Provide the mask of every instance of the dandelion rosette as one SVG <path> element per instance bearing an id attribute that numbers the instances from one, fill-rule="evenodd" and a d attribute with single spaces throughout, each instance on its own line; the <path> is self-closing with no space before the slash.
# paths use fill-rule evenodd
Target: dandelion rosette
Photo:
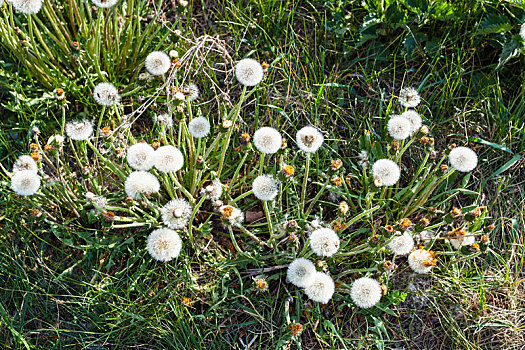
<path id="1" fill-rule="evenodd" d="M 235 74 L 237 79 L 242 85 L 249 86 L 254 86 L 261 82 L 264 76 L 264 72 L 262 66 L 256 60 L 247 58 L 242 60 L 238 62 L 235 68 Z"/>
<path id="2" fill-rule="evenodd" d="M 317 151 L 322 145 L 324 140 L 324 136 L 315 128 L 311 126 L 306 126 L 299 130 L 296 135 L 296 141 L 299 148 L 303 151 L 309 153 L 313 153 Z"/>
<path id="3" fill-rule="evenodd" d="M 186 227 L 192 214 L 193 209 L 189 202 L 184 199 L 180 198 L 178 199 L 174 199 L 169 202 L 162 208 L 161 207 L 161 212 L 163 223 L 172 229 L 182 229 Z"/>
<path id="4" fill-rule="evenodd" d="M 422 119 L 420 115 L 417 111 L 411 109 L 402 113 L 401 116 L 402 117 L 406 118 L 410 123 L 411 127 L 410 136 L 414 135 L 413 134 L 417 133 L 422 126 Z"/>
<path id="5" fill-rule="evenodd" d="M 260 175 L 253 181 L 252 188 L 254 194 L 259 200 L 266 201 L 271 201 L 277 196 L 279 187 L 279 182 L 270 175 Z"/>
<path id="6" fill-rule="evenodd" d="M 407 138 L 411 135 L 412 130 L 412 126 L 409 120 L 402 116 L 395 115 L 390 118 L 387 124 L 387 129 L 390 136 L 396 140 L 403 140 Z"/>
<path id="7" fill-rule="evenodd" d="M 153 159 L 154 159 L 154 164 L 157 169 L 162 172 L 174 172 L 179 170 L 183 167 L 184 163 L 184 158 L 182 154 L 179 149 L 170 145 L 160 147 L 155 151 Z"/>
<path id="8" fill-rule="evenodd" d="M 374 178 L 378 178 L 382 186 L 391 186 L 397 183 L 400 177 L 400 170 L 397 164 L 391 160 L 387 159 L 380 159 L 374 163 L 372 167 L 372 171 Z"/>
<path id="9" fill-rule="evenodd" d="M 159 51 L 154 51 L 149 54 L 146 58 L 145 63 L 146 68 L 150 74 L 155 75 L 160 75 L 164 74 L 168 71 L 171 66 L 171 61 L 169 57 L 166 53 Z"/>
<path id="10" fill-rule="evenodd" d="M 100 83 L 95 86 L 93 93 L 94 98 L 97 103 L 103 106 L 111 106 L 118 103 L 120 100 L 120 96 L 115 86 L 109 83 Z"/>
<path id="11" fill-rule="evenodd" d="M 193 119 L 188 123 L 188 129 L 191 135 L 196 138 L 201 138 L 205 137 L 209 134 L 210 130 L 211 127 L 209 122 L 206 118 L 202 117 L 198 117 Z"/>
<path id="12" fill-rule="evenodd" d="M 395 237 L 388 243 L 388 248 L 394 253 L 398 255 L 406 255 L 410 253 L 414 247 L 414 241 L 412 235 L 406 230 L 402 235 L 398 230 Z"/>
<path id="13" fill-rule="evenodd" d="M 313 301 L 318 302 L 324 304 L 328 303 L 332 297 L 335 290 L 335 285 L 331 277 L 325 273 L 321 272 L 315 272 L 313 279 L 311 283 L 305 287 L 305 294 Z"/>
<path id="14" fill-rule="evenodd" d="M 436 262 L 433 253 L 430 252 L 424 249 L 417 249 L 410 253 L 408 260 L 409 265 L 413 271 L 419 274 L 423 274 L 428 272 L 435 266 Z"/>
<path id="15" fill-rule="evenodd" d="M 11 179 L 11 189 L 19 195 L 24 196 L 28 196 L 32 195 L 37 192 L 40 186 L 40 178 L 37 173 L 31 170 L 22 170 L 15 173 L 14 174 Z"/>
<path id="16" fill-rule="evenodd" d="M 21 155 L 16 161 L 13 166 L 13 173 L 18 173 L 16 172 L 28 170 L 37 173 L 38 169 L 38 165 L 37 164 L 31 156 L 27 155 Z"/>
<path id="17" fill-rule="evenodd" d="M 419 93 L 413 88 L 403 88 L 400 92 L 399 98 L 399 102 L 400 102 L 402 106 L 409 108 L 413 108 L 419 105 L 421 101 L 421 99 Z"/>
<path id="18" fill-rule="evenodd" d="M 154 157 L 155 151 L 152 146 L 146 143 L 138 143 L 128 148 L 127 155 L 127 159 L 128 163 L 133 169 L 143 171 L 148 170 L 152 168 L 154 164 Z"/>
<path id="19" fill-rule="evenodd" d="M 354 281 L 351 288 L 350 294 L 351 298 L 356 305 L 361 308 L 370 308 L 379 302 L 381 298 L 382 294 L 382 290 L 379 283 L 374 279 L 366 277 L 362 277 Z"/>
<path id="20" fill-rule="evenodd" d="M 287 280 L 294 285 L 300 288 L 304 288 L 313 283 L 315 277 L 316 269 L 314 265 L 310 260 L 303 258 L 297 258 L 288 266 L 287 273 Z"/>
<path id="21" fill-rule="evenodd" d="M 149 253 L 155 260 L 167 262 L 179 256 L 182 246 L 182 242 L 177 232 L 173 230 L 165 228 L 161 228 L 151 232 L 147 240 L 147 249 Z"/>
<path id="22" fill-rule="evenodd" d="M 141 194 L 145 194 L 145 195 L 158 192 L 160 189 L 160 184 L 157 178 L 152 174 L 148 172 L 144 171 L 136 171 L 131 173 L 128 177 L 125 182 L 125 191 L 127 195 L 133 199 L 139 199 Z"/>
<path id="23" fill-rule="evenodd" d="M 451 166 L 458 171 L 463 172 L 468 172 L 472 170 L 476 167 L 478 162 L 478 158 L 475 152 L 471 149 L 467 147 L 456 147 L 452 149 L 449 155 L 449 161 Z"/>
<path id="24" fill-rule="evenodd" d="M 317 255 L 322 256 L 329 257 L 335 254 L 338 250 L 340 246 L 340 241 L 338 236 L 332 229 L 326 228 L 320 228 L 313 231 L 309 238 L 310 242 L 310 247 Z"/>
<path id="25" fill-rule="evenodd" d="M 280 133 L 276 129 L 269 127 L 262 127 L 255 132 L 253 136 L 253 142 L 256 148 L 262 153 L 267 154 L 271 154 L 275 153 L 280 149 L 282 142 L 282 138 Z"/>

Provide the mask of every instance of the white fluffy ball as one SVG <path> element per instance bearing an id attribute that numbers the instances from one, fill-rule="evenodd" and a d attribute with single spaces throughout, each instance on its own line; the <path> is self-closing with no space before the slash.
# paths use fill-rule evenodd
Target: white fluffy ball
<path id="1" fill-rule="evenodd" d="M 354 281 L 351 288 L 350 295 L 353 301 L 358 307 L 363 308 L 369 308 L 373 306 L 379 302 L 381 298 L 382 294 L 382 290 L 378 282 L 374 279 L 366 277 L 362 277 Z"/>
<path id="2" fill-rule="evenodd" d="M 141 194 L 149 194 L 158 192 L 160 189 L 160 184 L 157 178 L 152 174 L 148 172 L 144 171 L 136 171 L 131 173 L 128 177 L 125 182 L 125 188 L 126 194 L 130 197 L 134 199 L 139 199 Z"/>
<path id="3" fill-rule="evenodd" d="M 152 231 L 148 237 L 147 242 L 147 249 L 149 253 L 155 260 L 160 261 L 169 261 L 177 257 L 180 253 L 182 246 L 182 242 L 177 232 L 166 228 L 163 228 Z"/>
<path id="4" fill-rule="evenodd" d="M 407 138 L 411 135 L 412 130 L 412 126 L 409 120 L 402 116 L 396 116 L 391 117 L 387 123 L 387 127 L 389 135 L 396 140 L 403 140 Z"/>
<path id="5" fill-rule="evenodd" d="M 93 93 L 94 98 L 97 103 L 103 106 L 111 106 L 118 103 L 120 101 L 120 97 L 117 90 L 115 86 L 109 83 L 100 83 L 95 86 Z"/>
<path id="6" fill-rule="evenodd" d="M 168 71 L 171 66 L 171 61 L 169 57 L 166 53 L 159 51 L 154 51 L 149 54 L 146 58 L 145 63 L 146 68 L 150 74 L 155 75 L 160 75 L 164 74 Z"/>
<path id="7" fill-rule="evenodd" d="M 291 283 L 300 288 L 304 288 L 313 283 L 315 277 L 316 269 L 314 265 L 310 260 L 303 258 L 297 258 L 288 266 L 287 275 L 287 280 Z"/>
<path id="8" fill-rule="evenodd" d="M 329 257 L 335 254 L 338 250 L 340 246 L 340 241 L 338 236 L 332 229 L 326 228 L 319 228 L 312 232 L 309 238 L 310 242 L 310 247 L 317 255 L 322 256 Z"/>
<path id="9" fill-rule="evenodd" d="M 271 201 L 277 196 L 279 188 L 279 182 L 270 175 L 259 175 L 253 182 L 252 186 L 252 190 L 255 196 L 259 199 L 263 201 Z"/>
<path id="10" fill-rule="evenodd" d="M 183 167 L 184 163 L 184 158 L 182 154 L 179 149 L 170 145 L 160 147 L 155 151 L 154 156 L 154 164 L 157 169 L 162 172 L 174 172 L 179 170 Z"/>
<path id="11" fill-rule="evenodd" d="M 19 195 L 24 196 L 28 196 L 32 195 L 37 192 L 40 186 L 40 178 L 37 173 L 31 170 L 23 170 L 15 173 L 14 174 L 11 179 L 11 189 Z"/>
<path id="12" fill-rule="evenodd" d="M 38 166 L 37 164 L 31 156 L 27 155 L 23 155 L 18 158 L 13 166 L 13 173 L 16 173 L 20 171 L 28 170 L 36 173 L 38 170 Z"/>
<path id="13" fill-rule="evenodd" d="M 400 177 L 400 170 L 397 164 L 391 160 L 387 159 L 380 159 L 373 164 L 372 168 L 372 172 L 375 178 L 377 177 L 381 182 L 381 186 L 391 186 L 397 183 Z"/>
<path id="14" fill-rule="evenodd" d="M 188 129 L 191 135 L 196 138 L 202 138 L 208 135 L 211 127 L 209 122 L 206 118 L 202 117 L 198 117 L 193 119 L 188 123 Z"/>
<path id="15" fill-rule="evenodd" d="M 402 235 L 400 232 L 396 232 L 396 234 L 401 234 L 394 237 L 388 244 L 388 248 L 394 253 L 398 255 L 406 255 L 410 253 L 414 247 L 414 242 L 413 238 L 409 232 L 405 231 Z"/>
<path id="16" fill-rule="evenodd" d="M 253 136 L 253 141 L 254 145 L 261 153 L 268 154 L 272 154 L 277 152 L 281 148 L 282 140 L 281 134 L 275 129 L 270 127 L 262 127 L 255 132 Z"/>
<path id="17" fill-rule="evenodd" d="M 430 271 L 434 265 L 432 262 L 434 258 L 430 252 L 424 249 L 419 249 L 414 251 L 409 255 L 408 260 L 409 265 L 415 273 L 423 274 Z"/>
<path id="18" fill-rule="evenodd" d="M 238 62 L 235 68 L 235 74 L 237 79 L 242 85 L 249 86 L 254 86 L 261 82 L 264 76 L 264 72 L 262 66 L 256 60 L 247 58 L 242 60 Z"/>
<path id="19" fill-rule="evenodd" d="M 128 148 L 127 154 L 127 159 L 128 163 L 133 169 L 143 171 L 148 170 L 152 168 L 154 164 L 154 157 L 155 151 L 152 146 L 146 143 L 138 143 Z"/>
<path id="20" fill-rule="evenodd" d="M 330 276 L 325 273 L 321 272 L 315 272 L 313 279 L 311 283 L 305 287 L 305 294 L 313 301 L 325 304 L 329 302 L 333 295 L 335 290 L 335 286 L 333 280 Z"/>
<path id="21" fill-rule="evenodd" d="M 478 158 L 476 154 L 472 149 L 465 147 L 457 147 L 452 149 L 449 155 L 449 161 L 452 167 L 458 171 L 463 172 L 468 172 L 472 170 L 476 167 L 478 162 Z"/>
<path id="22" fill-rule="evenodd" d="M 299 148 L 303 151 L 308 153 L 312 153 L 317 151 L 322 145 L 324 140 L 324 136 L 315 128 L 311 126 L 306 126 L 299 130 L 296 135 L 296 141 Z"/>

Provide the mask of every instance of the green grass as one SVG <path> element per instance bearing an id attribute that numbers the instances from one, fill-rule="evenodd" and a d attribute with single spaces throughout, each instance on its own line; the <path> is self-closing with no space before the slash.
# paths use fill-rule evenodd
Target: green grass
<path id="1" fill-rule="evenodd" d="M 377 140 L 385 140 L 386 115 L 397 110 L 394 98 L 403 85 L 417 86 L 424 100 L 424 119 L 441 149 L 453 142 L 475 148 L 481 163 L 476 171 L 454 182 L 466 190 L 450 199 L 453 205 L 466 206 L 474 202 L 489 207 L 490 222 L 494 223 L 491 252 L 469 261 L 434 270 L 432 276 L 412 276 L 406 271 L 397 271 L 391 279 L 391 289 L 399 291 L 399 295 L 389 295 L 387 310 L 358 311 L 342 298 L 324 308 L 308 301 L 304 294 L 286 282 L 285 269 L 267 270 L 269 293 L 256 293 L 251 277 L 273 266 L 288 263 L 262 259 L 258 264 L 229 253 L 220 228 L 203 226 L 217 236 L 203 234 L 174 264 L 157 264 L 148 257 L 140 231 L 123 232 L 117 247 L 78 249 L 85 242 L 70 232 L 83 229 L 72 224 L 69 231 L 53 229 L 49 223 L 30 215 L 30 205 L 11 196 L 4 173 L 0 190 L 0 330 L 0 344 L 7 348 L 32 348 L 241 349 L 253 339 L 252 349 L 285 349 L 290 339 L 289 320 L 296 320 L 306 327 L 299 341 L 293 340 L 289 348 L 316 349 L 398 348 L 425 349 L 518 349 L 525 340 L 524 236 L 525 190 L 525 117 L 522 57 L 517 57 L 497 71 L 498 55 L 488 39 L 475 36 L 480 21 L 495 3 L 470 1 L 457 20 L 416 22 L 396 28 L 384 22 L 377 37 L 360 46 L 358 29 L 368 11 L 355 4 L 344 3 L 344 14 L 355 22 L 343 36 L 333 32 L 337 3 L 290 1 L 194 2 L 188 28 L 200 34 L 218 34 L 224 40 L 234 61 L 248 55 L 270 64 L 269 77 L 243 110 L 241 130 L 251 132 L 266 124 L 285 130 L 290 147 L 297 129 L 310 123 L 330 133 L 323 151 L 316 159 L 316 173 L 322 173 L 334 158 L 342 158 L 345 164 L 355 163 L 359 148 L 358 139 L 366 129 L 374 131 Z M 25 135 L 32 125 L 39 125 L 44 132 L 54 129 L 59 109 L 49 101 L 34 101 L 43 92 L 37 83 L 28 83 L 5 55 L 2 98 L 3 106 L 0 140 L 1 163 L 9 168 L 16 155 L 27 153 L 29 140 Z M 404 45 L 408 27 L 436 39 L 437 50 L 429 51 L 420 46 L 408 55 Z M 216 92 L 204 73 L 196 74 L 205 101 L 213 99 Z M 211 104 L 200 105 L 203 115 L 212 115 L 217 124 L 219 111 Z M 211 79 L 219 85 L 227 78 L 220 72 L 211 72 Z M 242 158 L 235 157 L 225 170 L 232 175 Z M 300 170 L 305 158 L 291 154 L 296 170 Z M 233 104 L 240 93 L 237 88 L 227 91 Z M 254 200 L 247 200 L 243 205 L 260 210 Z M 224 58 L 210 54 L 206 60 L 222 62 Z M 9 92 L 15 90 L 28 96 L 26 101 Z M 249 186 L 248 180 L 241 180 L 236 191 Z M 191 307 L 183 304 L 183 296 L 193 299 Z M 150 123 L 145 117 L 140 125 L 147 129 Z M 104 238 L 108 233 L 100 229 L 97 237 Z M 521 9 L 510 8 L 519 18 Z M 263 223 L 252 225 L 265 231 Z"/>

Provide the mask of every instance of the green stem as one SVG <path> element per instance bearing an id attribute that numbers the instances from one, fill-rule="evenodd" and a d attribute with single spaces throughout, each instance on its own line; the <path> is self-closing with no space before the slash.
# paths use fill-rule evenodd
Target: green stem
<path id="1" fill-rule="evenodd" d="M 303 179 L 303 183 L 301 192 L 300 211 L 302 213 L 303 213 L 305 204 L 306 192 L 308 180 L 309 172 L 310 167 L 311 157 L 309 153 L 307 153 L 306 156 L 306 164 L 305 171 Z"/>

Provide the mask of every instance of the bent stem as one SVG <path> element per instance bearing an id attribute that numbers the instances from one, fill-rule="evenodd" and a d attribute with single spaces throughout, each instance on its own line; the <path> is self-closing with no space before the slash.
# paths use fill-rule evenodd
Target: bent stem
<path id="1" fill-rule="evenodd" d="M 263 201 L 263 205 L 265 214 L 267 220 L 269 232 L 271 238 L 273 235 L 273 226 L 271 220 L 268 203 L 268 201 Z"/>

